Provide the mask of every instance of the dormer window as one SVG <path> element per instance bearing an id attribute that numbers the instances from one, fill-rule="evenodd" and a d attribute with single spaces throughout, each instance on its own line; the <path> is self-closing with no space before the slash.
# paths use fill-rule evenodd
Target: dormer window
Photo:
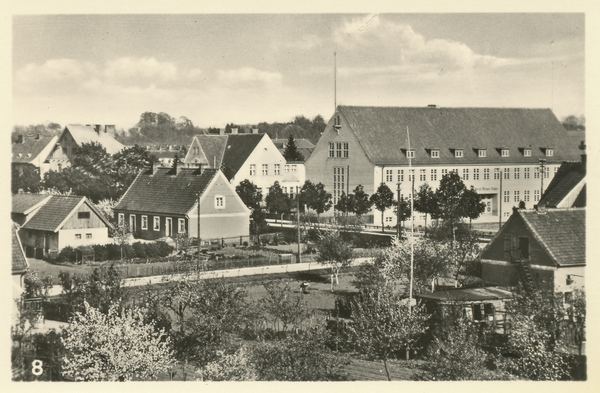
<path id="1" fill-rule="evenodd" d="M 545 155 L 548 157 L 553 156 L 553 148 L 546 148 L 545 151 Z"/>
<path id="2" fill-rule="evenodd" d="M 485 149 L 478 149 L 478 157 L 483 158 L 487 156 L 487 150 Z"/>
<path id="3" fill-rule="evenodd" d="M 440 155 L 438 154 L 440 153 L 439 149 L 432 149 L 430 154 L 431 156 L 431 158 L 439 158 Z"/>
<path id="4" fill-rule="evenodd" d="M 339 114 L 336 114 L 335 116 L 334 123 L 334 127 L 336 130 L 337 132 L 341 127 L 341 122 Z"/>
<path id="5" fill-rule="evenodd" d="M 503 149 L 505 148 L 501 149 L 501 156 L 504 157 L 508 157 L 510 156 L 510 152 L 509 149 Z"/>
<path id="6" fill-rule="evenodd" d="M 526 157 L 531 157 L 531 152 L 532 152 L 531 148 L 525 148 L 523 151 L 523 156 Z"/>
<path id="7" fill-rule="evenodd" d="M 411 158 L 411 159 L 415 157 L 415 151 L 413 150 L 406 150 L 406 158 Z"/>
<path id="8" fill-rule="evenodd" d="M 462 158 L 463 156 L 463 150 L 461 149 L 455 149 L 454 154 L 456 159 L 457 158 Z"/>

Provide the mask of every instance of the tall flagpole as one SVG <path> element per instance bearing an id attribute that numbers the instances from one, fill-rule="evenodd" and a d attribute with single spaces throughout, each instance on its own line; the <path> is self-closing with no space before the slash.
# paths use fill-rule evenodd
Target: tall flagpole
<path id="1" fill-rule="evenodd" d="M 336 57 L 336 53 L 334 50 L 334 114 L 337 109 L 337 72 Z"/>
<path id="2" fill-rule="evenodd" d="M 414 261 L 414 173 L 412 173 L 412 156 L 410 144 L 410 140 L 409 129 L 407 125 L 408 153 L 407 153 L 409 160 L 409 176 L 411 176 L 411 235 L 410 239 L 411 249 L 410 277 L 409 292 L 409 313 L 413 312 L 412 311 L 413 295 L 413 283 Z"/>

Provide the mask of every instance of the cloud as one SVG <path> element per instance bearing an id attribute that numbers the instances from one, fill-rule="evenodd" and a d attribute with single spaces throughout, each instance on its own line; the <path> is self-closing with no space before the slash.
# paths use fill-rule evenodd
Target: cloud
<path id="1" fill-rule="evenodd" d="M 151 83 L 175 81 L 178 77 L 178 68 L 174 63 L 168 62 L 160 62 L 152 57 L 136 58 L 126 57 L 116 59 L 107 61 L 103 73 L 106 80 L 118 82 L 123 85 L 135 85 L 139 81 L 153 81 Z"/>
<path id="2" fill-rule="evenodd" d="M 304 50 L 309 50 L 314 48 L 321 44 L 322 39 L 316 35 L 312 34 L 308 35 L 302 37 L 297 40 L 286 43 L 285 46 L 288 48 Z"/>
<path id="3" fill-rule="evenodd" d="M 270 88 L 280 86 L 282 81 L 282 74 L 275 72 L 263 71 L 248 67 L 238 68 L 240 69 L 226 70 L 217 70 L 217 81 L 225 87 L 254 88 Z"/>
<path id="4" fill-rule="evenodd" d="M 40 65 L 34 64 L 29 64 L 16 72 L 15 77 L 15 84 L 27 86 L 37 86 L 49 83 L 77 83 L 83 81 L 96 72 L 96 68 L 91 63 L 78 61 L 70 59 L 51 59 Z"/>

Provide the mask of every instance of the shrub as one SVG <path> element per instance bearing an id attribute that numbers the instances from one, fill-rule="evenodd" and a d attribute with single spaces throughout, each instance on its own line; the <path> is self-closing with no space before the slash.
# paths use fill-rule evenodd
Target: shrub
<path id="1" fill-rule="evenodd" d="M 60 252 L 57 257 L 57 261 L 62 262 L 75 262 L 77 253 L 75 248 L 68 246 L 63 248 Z"/>
<path id="2" fill-rule="evenodd" d="M 96 261 L 105 261 L 110 259 L 109 257 L 109 253 L 108 249 L 106 245 L 101 245 L 95 244 L 97 245 L 92 245 L 92 247 L 94 251 L 94 256 Z"/>

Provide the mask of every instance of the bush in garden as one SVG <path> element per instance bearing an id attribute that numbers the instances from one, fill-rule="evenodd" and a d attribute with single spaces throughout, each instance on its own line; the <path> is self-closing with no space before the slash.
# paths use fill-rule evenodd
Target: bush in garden
<path id="1" fill-rule="evenodd" d="M 92 245 L 92 247 L 94 251 L 94 255 L 95 261 L 105 261 L 110 259 L 109 256 L 108 248 L 104 245 L 94 244 L 96 245 Z"/>
<path id="2" fill-rule="evenodd" d="M 57 257 L 57 261 L 62 262 L 75 262 L 76 258 L 76 249 L 70 246 L 67 246 L 61 250 Z"/>
<path id="3" fill-rule="evenodd" d="M 147 248 L 145 244 L 141 242 L 136 242 L 131 245 L 133 249 L 133 257 L 136 258 L 145 258 L 148 256 L 147 253 Z"/>

